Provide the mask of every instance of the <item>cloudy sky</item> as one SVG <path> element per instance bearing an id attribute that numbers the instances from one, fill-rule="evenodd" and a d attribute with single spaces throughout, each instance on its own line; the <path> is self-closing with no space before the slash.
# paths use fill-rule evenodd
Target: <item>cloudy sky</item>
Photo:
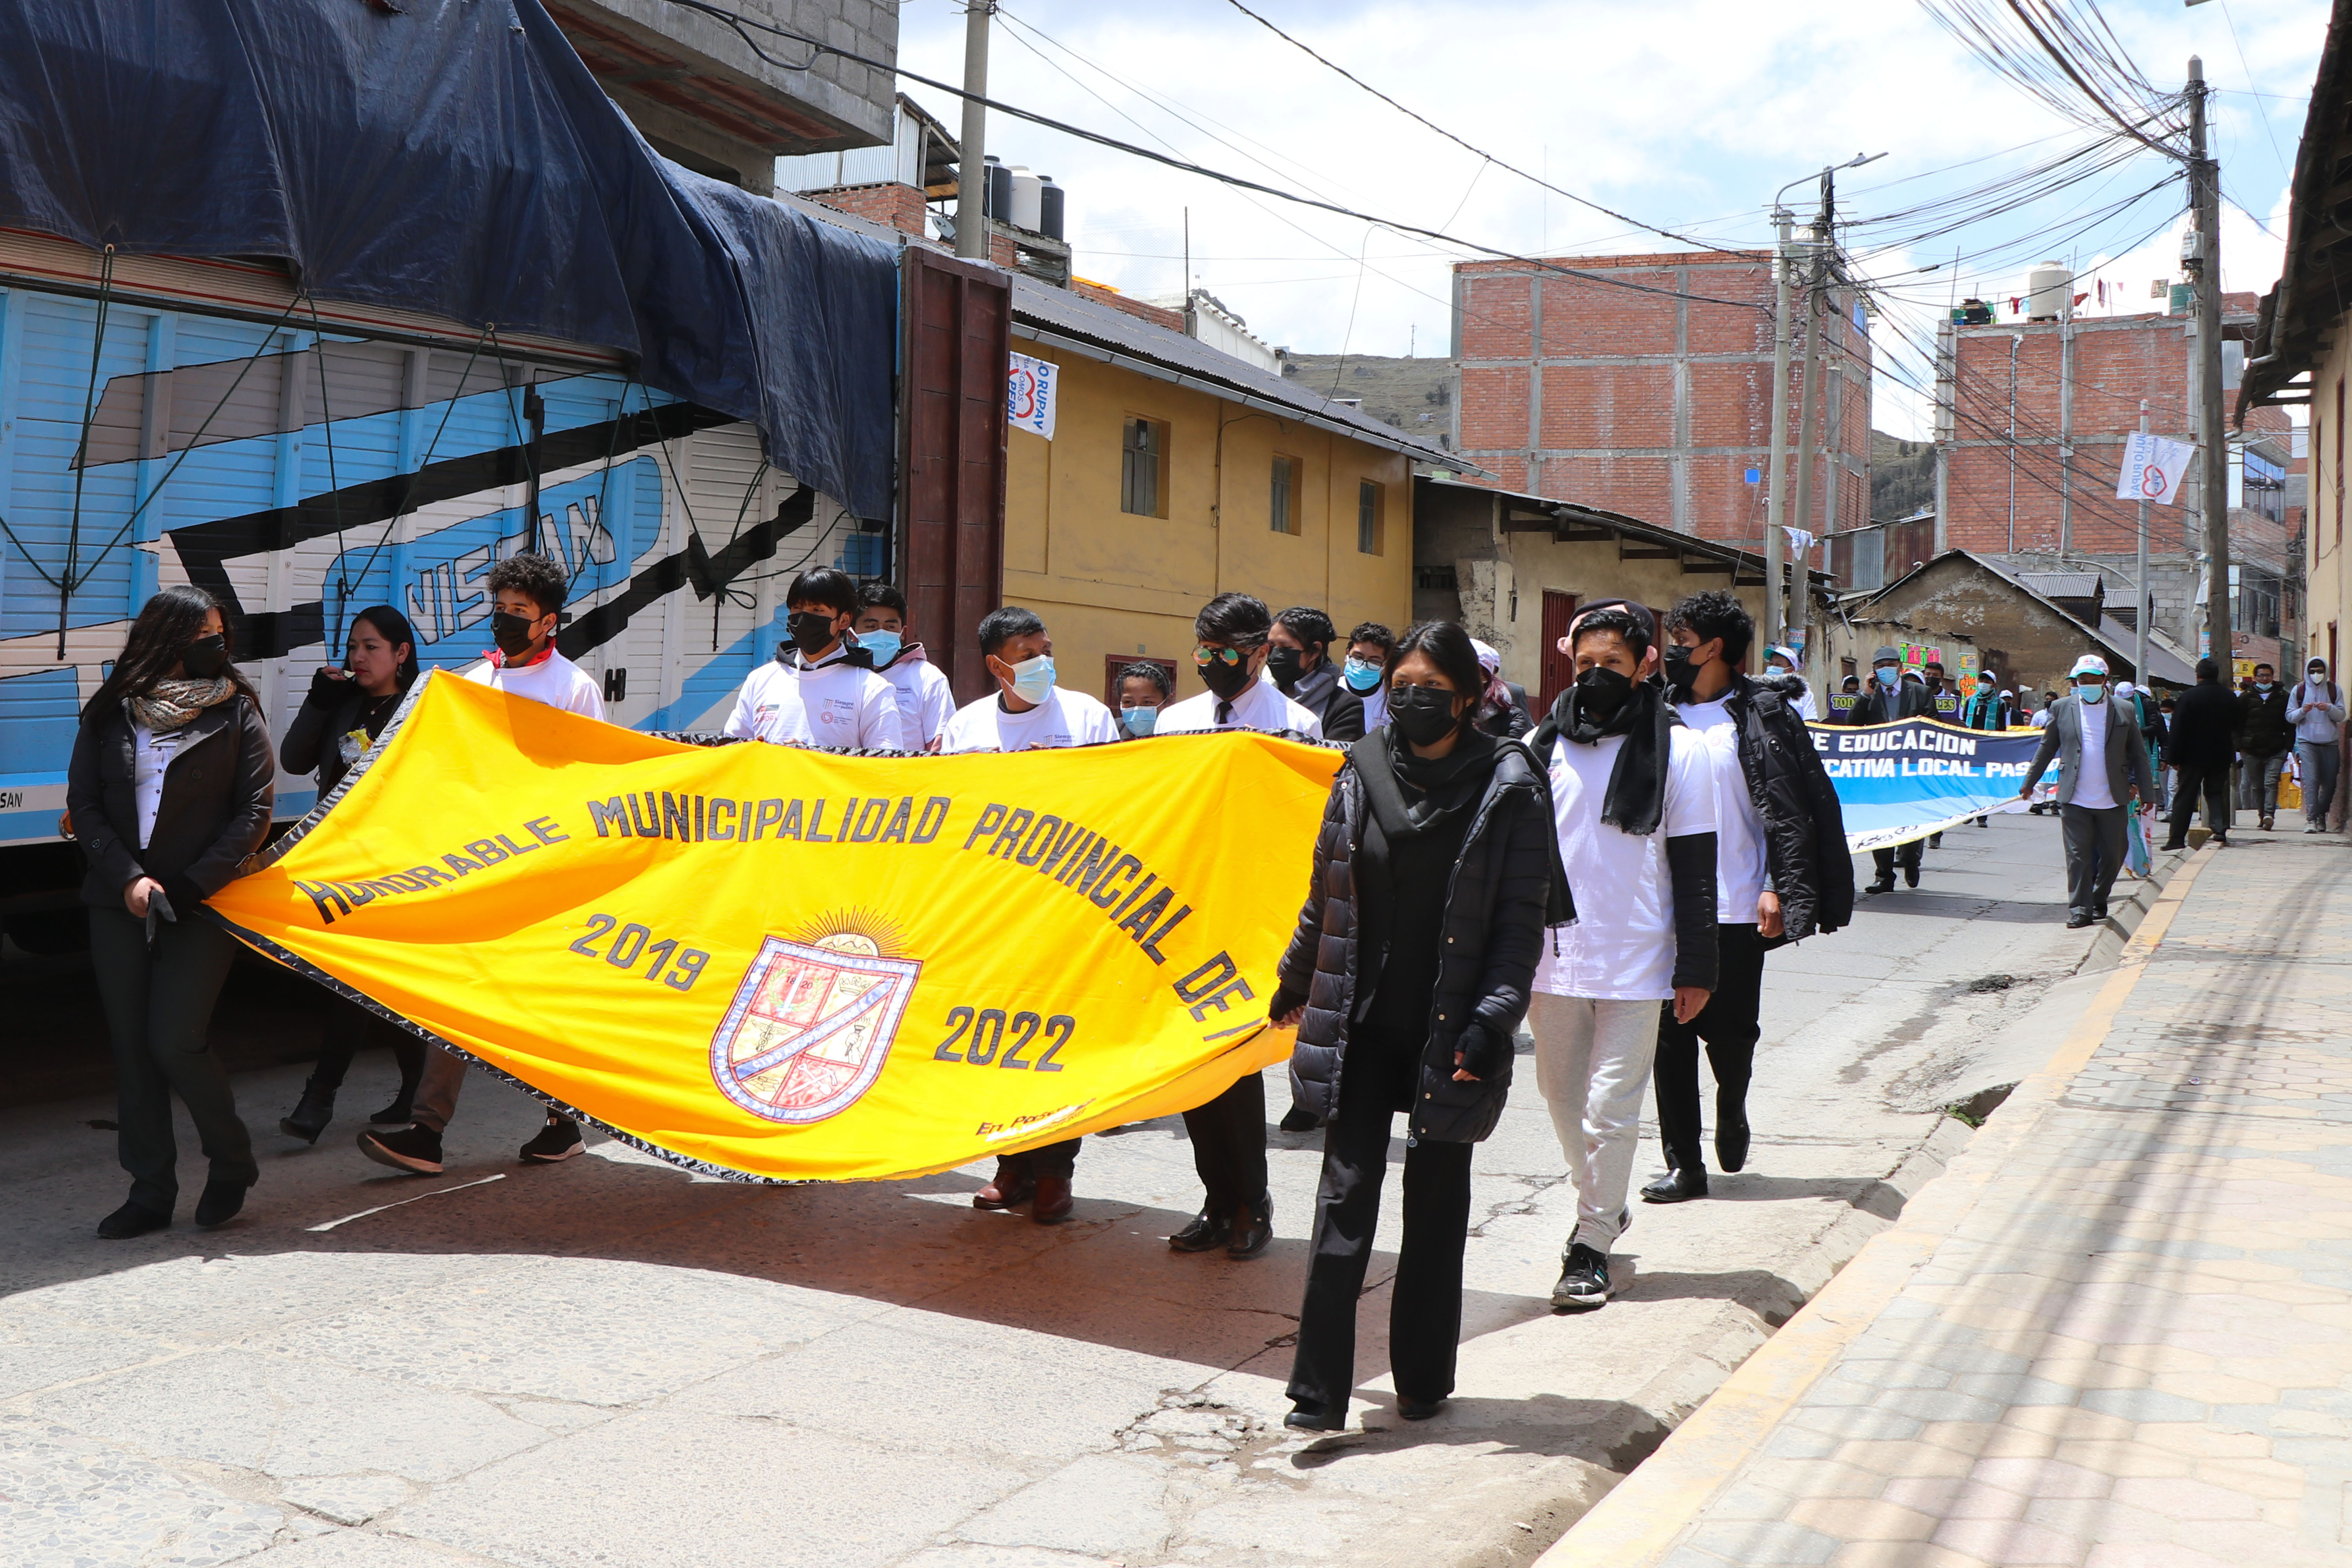
<path id="1" fill-rule="evenodd" d="M 1887 156 L 1841 179 L 1841 207 L 1864 222 L 1846 241 L 1885 290 L 1875 424 L 1900 435 L 1927 433 L 1917 353 L 1955 290 L 2006 302 L 2035 262 L 2054 256 L 2109 285 L 2108 310 L 2148 310 L 2150 281 L 2175 276 L 2186 191 L 2158 152 L 2124 156 L 1967 53 L 1916 0 L 1454 0 L 1454 4 L 1241 0 L 1266 19 L 1486 153 L 1627 217 L 1722 246 L 1766 244 L 1773 191 L 1803 176 L 1790 203 L 1809 205 L 1813 172 L 1862 152 Z M 1222 0 L 1006 0 L 992 35 L 991 96 L 1204 165 L 1517 254 L 1556 256 L 1679 248 L 1674 242 L 1557 195 L 1416 124 Z M 1192 278 L 1244 316 L 1260 338 L 1307 353 L 1446 353 L 1449 266 L 1465 251 L 1241 191 L 1002 116 L 991 116 L 989 149 L 1066 185 L 1078 273 L 1140 296 L 1182 288 L 1188 216 Z M 2159 90 L 2177 90 L 2191 53 L 2204 58 L 2224 175 L 2224 287 L 2262 291 L 2276 279 L 2287 184 L 2329 8 L 2324 0 L 2099 0 L 2122 51 Z M 900 64 L 924 76 L 961 79 L 964 22 L 961 0 L 903 0 Z M 2080 149 L 2061 189 L 1996 216 L 2036 168 Z M 961 108 L 950 96 L 903 80 L 903 89 L 953 127 Z"/>

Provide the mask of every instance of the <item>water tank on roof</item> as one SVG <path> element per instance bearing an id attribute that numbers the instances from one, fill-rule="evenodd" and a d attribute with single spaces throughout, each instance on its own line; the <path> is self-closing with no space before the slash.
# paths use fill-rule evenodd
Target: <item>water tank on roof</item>
<path id="1" fill-rule="evenodd" d="M 1006 216 L 1014 226 L 1034 232 L 1037 231 L 1040 224 L 1041 182 L 1026 166 L 1015 165 L 1009 168 L 1011 189 Z"/>
<path id="2" fill-rule="evenodd" d="M 994 154 L 984 155 L 984 171 L 985 184 L 983 200 L 986 216 L 993 220 L 1006 221 L 1011 205 L 1011 176 L 1009 171 Z"/>
<path id="3" fill-rule="evenodd" d="M 2073 274 L 2063 263 L 2053 259 L 2032 270 L 2028 279 L 2029 302 L 2028 318 L 2036 321 L 2055 321 L 2060 319 L 2072 287 Z"/>
<path id="4" fill-rule="evenodd" d="M 1056 240 L 1066 238 L 1066 190 L 1055 184 L 1051 176 L 1040 176 L 1040 204 L 1038 231 Z"/>

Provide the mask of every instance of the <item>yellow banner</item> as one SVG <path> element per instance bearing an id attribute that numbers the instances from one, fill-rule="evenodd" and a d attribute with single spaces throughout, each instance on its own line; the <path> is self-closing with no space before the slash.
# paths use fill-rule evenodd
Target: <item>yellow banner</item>
<path id="1" fill-rule="evenodd" d="M 1084 750 L 943 757 L 851 757 L 754 743 L 700 748 L 595 722 L 437 673 L 417 689 L 347 788 L 210 906 L 257 949 L 331 980 L 581 1116 L 669 1159 L 721 1172 L 782 1179 L 873 1179 L 921 1173 L 1189 1108 L 1287 1054 L 1290 1035 L 1265 1026 L 1275 968 L 1307 887 L 1314 835 L 1339 753 L 1242 733 L 1183 735 Z"/>

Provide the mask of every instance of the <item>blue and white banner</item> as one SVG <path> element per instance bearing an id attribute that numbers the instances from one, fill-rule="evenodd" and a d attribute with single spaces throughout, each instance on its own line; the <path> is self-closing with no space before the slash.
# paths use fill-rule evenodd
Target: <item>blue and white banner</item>
<path id="1" fill-rule="evenodd" d="M 1977 816 L 2025 808 L 2018 795 L 2042 737 L 2038 730 L 1975 731 L 1920 719 L 1861 727 L 1814 724 L 1808 727 L 1842 805 L 1849 848 L 1855 852 L 1886 847 L 1948 829 Z M 2040 794 L 2051 794 L 2055 767 L 2045 773 Z"/>
<path id="2" fill-rule="evenodd" d="M 1050 440 L 1055 435 L 1058 370 L 1055 363 L 1015 353 L 1010 354 L 1007 390 L 1008 420 L 1012 428 L 1026 430 Z"/>

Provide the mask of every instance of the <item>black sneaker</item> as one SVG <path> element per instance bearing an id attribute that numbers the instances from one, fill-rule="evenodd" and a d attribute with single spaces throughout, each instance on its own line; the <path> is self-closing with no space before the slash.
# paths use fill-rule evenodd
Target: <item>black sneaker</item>
<path id="1" fill-rule="evenodd" d="M 419 1125 L 414 1125 L 384 1133 L 373 1130 L 362 1131 L 357 1140 L 361 1152 L 377 1163 L 415 1173 L 440 1173 L 443 1169 L 440 1132 Z"/>
<path id="2" fill-rule="evenodd" d="M 577 1123 L 568 1117 L 551 1113 L 541 1130 L 520 1150 L 520 1157 L 526 1162 L 553 1163 L 576 1156 L 584 1150 L 584 1142 Z"/>
<path id="3" fill-rule="evenodd" d="M 1604 1306 L 1612 1291 L 1606 1255 L 1582 1243 L 1571 1244 L 1564 1257 L 1562 1273 L 1550 1296 L 1554 1308 L 1576 1310 L 1590 1310 Z"/>

